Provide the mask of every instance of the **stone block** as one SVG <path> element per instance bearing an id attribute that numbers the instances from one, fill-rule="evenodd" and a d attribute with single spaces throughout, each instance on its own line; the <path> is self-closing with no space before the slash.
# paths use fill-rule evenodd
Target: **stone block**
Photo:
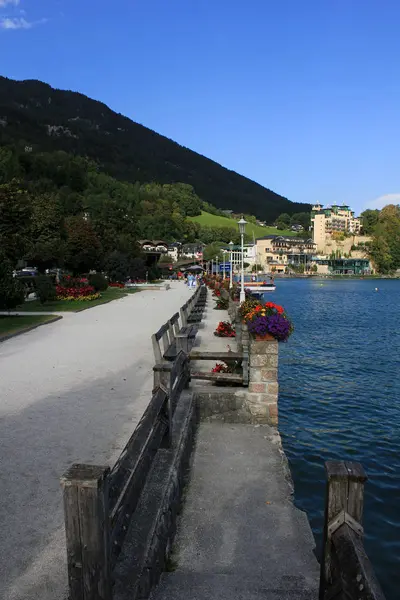
<path id="1" fill-rule="evenodd" d="M 249 381 L 252 382 L 262 382 L 263 380 L 262 376 L 262 372 L 261 368 L 254 368 L 254 367 L 249 369 Z"/>
<path id="2" fill-rule="evenodd" d="M 272 404 L 268 406 L 268 408 L 270 423 L 273 425 L 277 425 L 278 423 L 278 408 L 277 404 Z"/>
<path id="3" fill-rule="evenodd" d="M 278 355 L 271 355 L 269 356 L 268 357 L 268 366 L 271 367 L 277 368 L 278 366 Z"/>
<path id="4" fill-rule="evenodd" d="M 255 355 L 250 352 L 249 360 L 250 364 L 250 367 L 257 367 L 274 368 L 278 368 L 278 355 L 273 355 L 269 354 L 259 355 L 257 354 Z"/>
<path id="5" fill-rule="evenodd" d="M 249 383 L 249 392 L 252 393 L 262 393 L 260 394 L 267 392 L 267 385 L 269 384 L 263 383 L 251 382 L 253 383 Z"/>
<path id="6" fill-rule="evenodd" d="M 249 360 L 250 367 L 265 367 L 270 366 L 269 363 L 269 355 L 264 354 L 255 354 L 250 351 Z"/>
<path id="7" fill-rule="evenodd" d="M 277 368 L 271 368 L 269 369 L 261 369 L 260 371 L 261 381 L 271 382 L 276 382 L 278 378 L 278 373 Z M 256 369 L 253 370 L 256 371 Z"/>
<path id="8" fill-rule="evenodd" d="M 257 354 L 273 354 L 278 355 L 278 343 L 276 340 L 270 341 L 258 341 L 253 338 L 250 342 L 250 348 L 252 353 Z"/>
<path id="9" fill-rule="evenodd" d="M 267 386 L 267 390 L 268 394 L 274 395 L 278 398 L 279 388 L 278 382 L 270 382 L 266 384 Z"/>

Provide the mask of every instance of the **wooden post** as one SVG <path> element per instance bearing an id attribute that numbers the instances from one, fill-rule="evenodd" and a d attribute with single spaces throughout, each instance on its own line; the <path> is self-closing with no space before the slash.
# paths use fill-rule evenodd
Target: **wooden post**
<path id="1" fill-rule="evenodd" d="M 329 461 L 325 464 L 327 475 L 327 480 L 325 514 L 324 524 L 323 553 L 321 564 L 319 599 L 324 600 L 328 586 L 333 583 L 332 546 L 331 539 L 333 534 L 345 521 L 361 536 L 363 531 L 362 526 L 363 504 L 364 487 L 367 477 L 361 464 L 353 462 L 335 461 Z"/>
<path id="2" fill-rule="evenodd" d="M 108 501 L 109 497 L 108 480 L 109 468 L 89 465 L 73 465 L 61 479 L 63 490 L 64 507 L 70 600 L 112 600 L 112 591 L 110 561 L 110 534 Z"/>
<path id="3" fill-rule="evenodd" d="M 189 338 L 187 334 L 183 334 L 179 333 L 176 336 L 176 347 L 177 353 L 178 355 L 180 351 L 182 351 L 186 354 L 190 353 L 189 352 Z"/>

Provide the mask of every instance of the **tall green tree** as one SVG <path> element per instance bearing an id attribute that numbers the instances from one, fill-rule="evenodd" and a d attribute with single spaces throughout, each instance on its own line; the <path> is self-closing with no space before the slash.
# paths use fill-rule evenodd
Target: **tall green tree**
<path id="1" fill-rule="evenodd" d="M 377 224 L 379 220 L 379 210 L 373 209 L 368 209 L 363 211 L 360 216 L 362 220 L 363 231 L 365 235 L 372 235 Z"/>
<path id="2" fill-rule="evenodd" d="M 93 269 L 98 268 L 102 255 L 102 249 L 100 241 L 95 232 L 91 224 L 83 217 L 69 217 L 66 221 L 66 229 L 67 235 L 65 255 L 65 265 L 76 274 L 81 274 Z"/>
<path id="3" fill-rule="evenodd" d="M 36 265 L 42 273 L 47 268 L 58 266 L 63 262 L 65 250 L 65 236 L 63 212 L 57 195 L 53 193 L 46 193 L 42 194 L 36 194 L 32 199 L 32 208 L 31 231 L 32 240 L 30 249 L 26 257 Z"/>
<path id="4" fill-rule="evenodd" d="M 369 246 L 369 252 L 379 272 L 384 273 L 389 273 L 400 268 L 400 207 L 395 205 L 388 205 L 380 211 L 378 221 L 374 229 L 374 234 L 371 242 Z"/>
<path id="5" fill-rule="evenodd" d="M 26 254 L 29 250 L 31 245 L 31 225 L 30 221 L 32 213 L 32 206 L 30 197 L 22 184 L 18 180 L 14 179 L 10 182 L 0 186 L 0 247 L 13 266 L 16 266 L 19 260 L 23 259 Z"/>

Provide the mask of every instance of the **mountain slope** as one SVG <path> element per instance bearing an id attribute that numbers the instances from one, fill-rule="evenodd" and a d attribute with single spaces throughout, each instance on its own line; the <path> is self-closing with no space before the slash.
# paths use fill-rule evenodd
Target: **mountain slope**
<path id="1" fill-rule="evenodd" d="M 220 208 L 252 214 L 271 223 L 283 211 L 290 214 L 310 210 L 310 205 L 291 202 L 283 197 L 197 153 L 185 148 L 165 137 L 114 112 L 102 103 L 75 92 L 57 90 L 39 81 L 29 80 L 20 82 L 0 77 L 0 145 L 11 141 L 30 146 L 35 150 L 61 150 L 87 156 L 99 162 L 103 169 L 119 179 L 130 181 L 170 183 L 181 182 L 191 184 L 202 199 Z"/>

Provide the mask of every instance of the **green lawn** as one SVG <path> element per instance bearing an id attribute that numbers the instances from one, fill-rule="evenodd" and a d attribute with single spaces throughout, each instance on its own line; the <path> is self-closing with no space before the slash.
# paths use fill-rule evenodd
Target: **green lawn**
<path id="1" fill-rule="evenodd" d="M 10 334 L 21 333 L 26 330 L 29 330 L 33 326 L 48 322 L 54 321 L 54 316 L 50 315 L 46 315 L 18 316 L 8 316 L 0 315 L 0 342 L 3 336 L 4 337 Z"/>
<path id="2" fill-rule="evenodd" d="M 121 298 L 127 295 L 139 291 L 134 289 L 129 290 L 118 288 L 109 288 L 105 291 L 101 292 L 101 296 L 99 299 L 90 301 L 85 300 L 73 301 L 68 301 L 58 300 L 53 302 L 49 302 L 42 305 L 38 300 L 26 302 L 15 310 L 34 312 L 40 311 L 51 312 L 73 312 L 94 307 L 103 304 L 107 303 L 113 300 Z"/>
<path id="3" fill-rule="evenodd" d="M 225 217 L 215 215 L 202 211 L 201 215 L 193 217 L 189 217 L 189 220 L 199 223 L 201 226 L 214 227 L 228 227 L 237 230 L 238 226 L 236 220 Z M 293 236 L 297 234 L 289 230 L 284 230 L 280 231 L 273 227 L 264 227 L 250 223 L 248 223 L 246 227 L 246 232 L 249 237 L 252 238 L 254 233 L 255 238 L 259 238 L 268 235 L 278 235 Z"/>

